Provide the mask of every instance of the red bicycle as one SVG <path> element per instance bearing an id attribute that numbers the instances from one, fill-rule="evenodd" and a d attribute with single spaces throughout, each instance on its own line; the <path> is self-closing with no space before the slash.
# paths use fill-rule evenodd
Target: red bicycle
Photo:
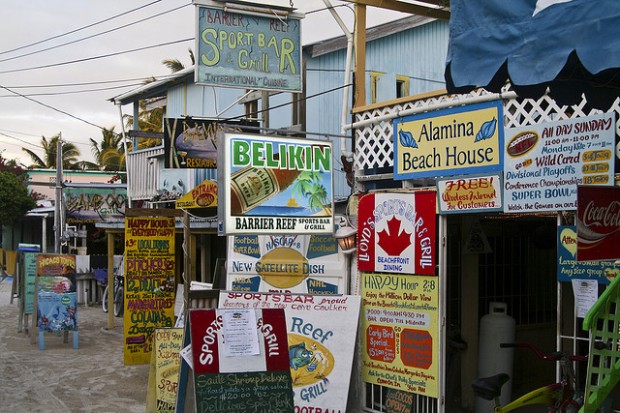
<path id="1" fill-rule="evenodd" d="M 549 413 L 562 413 L 577 412 L 583 404 L 583 397 L 577 393 L 575 386 L 575 376 L 572 361 L 587 361 L 587 356 L 571 355 L 565 352 L 555 352 L 551 354 L 545 354 L 532 344 L 528 343 L 501 343 L 500 348 L 526 348 L 533 352 L 540 360 L 559 362 L 561 367 L 561 376 L 560 381 L 531 391 L 505 405 L 500 405 L 501 388 L 510 378 L 508 374 L 502 373 L 489 377 L 476 379 L 472 384 L 475 395 L 484 399 L 494 401 L 494 412 L 498 413 L 507 412 L 529 405 L 547 405 Z"/>

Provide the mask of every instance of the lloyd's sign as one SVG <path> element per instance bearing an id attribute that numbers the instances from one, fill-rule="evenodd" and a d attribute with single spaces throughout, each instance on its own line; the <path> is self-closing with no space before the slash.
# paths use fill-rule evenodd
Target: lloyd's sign
<path id="1" fill-rule="evenodd" d="M 368 194 L 360 198 L 358 218 L 358 267 L 359 271 L 381 272 L 426 275 L 435 275 L 436 195 L 434 191 L 420 191 L 411 193 L 384 193 Z"/>
<path id="2" fill-rule="evenodd" d="M 503 154 L 503 122 L 502 105 L 500 101 L 494 101 L 409 116 L 396 120 L 394 124 L 394 179 L 399 180 L 493 172 L 502 170 Z"/>

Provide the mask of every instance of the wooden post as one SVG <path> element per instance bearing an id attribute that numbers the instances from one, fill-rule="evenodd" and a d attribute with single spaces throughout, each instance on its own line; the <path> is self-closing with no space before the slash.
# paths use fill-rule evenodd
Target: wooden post
<path id="1" fill-rule="evenodd" d="M 365 76 L 365 57 L 366 35 L 366 6 L 361 4 L 356 3 L 354 7 L 355 15 L 354 41 L 355 55 L 355 68 L 354 91 L 353 108 L 354 108 L 366 105 Z"/>
<path id="2" fill-rule="evenodd" d="M 108 304 L 108 330 L 112 330 L 114 327 L 114 262 L 114 238 L 115 236 L 113 232 L 107 232 L 107 248 L 108 258 L 107 262 L 108 276 L 108 298 L 107 296 Z"/>

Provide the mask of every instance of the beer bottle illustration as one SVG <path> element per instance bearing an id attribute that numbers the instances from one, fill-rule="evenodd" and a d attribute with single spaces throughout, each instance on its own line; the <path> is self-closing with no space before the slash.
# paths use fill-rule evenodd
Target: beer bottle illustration
<path id="1" fill-rule="evenodd" d="M 231 215 L 242 215 L 267 201 L 286 189 L 295 181 L 302 171 L 297 169 L 263 168 L 251 166 L 247 166 L 232 173 L 230 183 L 230 199 Z"/>

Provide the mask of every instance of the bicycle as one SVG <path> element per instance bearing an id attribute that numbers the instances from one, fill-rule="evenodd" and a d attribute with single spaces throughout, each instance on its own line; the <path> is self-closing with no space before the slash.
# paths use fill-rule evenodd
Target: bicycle
<path id="1" fill-rule="evenodd" d="M 124 279 L 123 275 L 115 274 L 114 281 L 114 294 L 113 298 L 114 310 L 114 316 L 119 317 L 124 313 Z M 109 290 L 108 285 L 106 285 L 102 297 L 102 308 L 105 313 L 109 312 L 108 311 L 108 292 Z"/>
<path id="2" fill-rule="evenodd" d="M 587 361 L 587 356 L 574 355 L 564 352 L 554 352 L 550 354 L 545 354 L 532 344 L 528 343 L 500 343 L 501 348 L 526 348 L 533 352 L 540 360 L 556 361 L 560 363 L 561 371 L 561 378 L 559 382 L 538 388 L 529 392 L 505 405 L 500 405 L 501 388 L 510 378 L 509 374 L 501 373 L 488 377 L 475 379 L 472 385 L 475 395 L 484 399 L 494 401 L 494 413 L 505 413 L 529 405 L 547 405 L 549 413 L 560 413 L 577 412 L 583 404 L 583 396 L 576 391 L 574 370 L 572 365 L 572 361 Z"/>

